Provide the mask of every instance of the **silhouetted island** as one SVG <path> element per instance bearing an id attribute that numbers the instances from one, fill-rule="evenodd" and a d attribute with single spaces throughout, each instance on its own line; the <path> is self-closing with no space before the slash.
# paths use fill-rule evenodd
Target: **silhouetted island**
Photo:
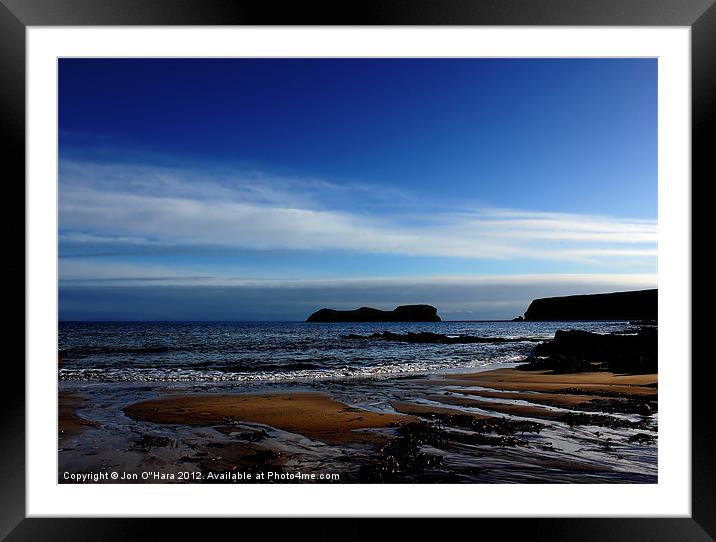
<path id="1" fill-rule="evenodd" d="M 524 316 L 525 321 L 591 320 L 657 320 L 657 289 L 621 292 L 603 294 L 581 295 L 537 299 L 531 302 Z"/>
<path id="2" fill-rule="evenodd" d="M 440 322 L 441 318 L 437 314 L 437 309 L 433 306 L 421 304 L 423 305 L 412 305 L 398 306 L 392 311 L 385 311 L 369 307 L 363 307 L 353 310 L 338 310 L 323 308 L 313 313 L 307 318 L 306 322 L 316 322 L 320 323 L 325 322 Z"/>

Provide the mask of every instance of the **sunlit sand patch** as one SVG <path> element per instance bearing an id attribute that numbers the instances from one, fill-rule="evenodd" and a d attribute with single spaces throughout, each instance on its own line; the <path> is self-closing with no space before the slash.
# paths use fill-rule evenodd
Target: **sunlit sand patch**
<path id="1" fill-rule="evenodd" d="M 376 412 L 354 408 L 332 399 L 321 393 L 292 393 L 286 394 L 243 395 L 206 395 L 170 397 L 139 402 L 125 408 L 124 412 L 133 419 L 163 424 L 174 424 L 207 426 L 224 425 L 229 421 L 240 421 L 262 424 L 329 443 L 380 441 L 386 438 L 382 435 L 364 430 L 394 427 L 415 420 L 409 416 Z"/>
<path id="2" fill-rule="evenodd" d="M 498 369 L 479 373 L 455 374 L 425 381 L 434 385 L 451 386 L 479 386 L 497 391 L 563 392 L 573 395 L 600 395 L 598 394 L 647 397 L 655 397 L 657 393 L 658 374 L 618 375 L 607 372 L 592 372 L 559 374 L 548 371 L 527 371 L 515 369 Z"/>
<path id="3" fill-rule="evenodd" d="M 445 414 L 449 415 L 462 414 L 468 414 L 478 419 L 489 419 L 490 416 L 480 414 L 472 412 L 467 412 L 457 409 L 424 404 L 401 401 L 391 401 L 390 403 L 393 408 L 398 412 L 405 414 L 417 416 L 429 416 L 433 414 Z"/>

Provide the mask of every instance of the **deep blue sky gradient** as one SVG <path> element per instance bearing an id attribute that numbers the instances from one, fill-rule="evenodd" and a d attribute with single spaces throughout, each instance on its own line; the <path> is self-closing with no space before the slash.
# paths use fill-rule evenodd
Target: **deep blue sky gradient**
<path id="1" fill-rule="evenodd" d="M 657 201 L 657 60 L 651 59 L 293 59 L 109 60 L 61 59 L 59 94 L 60 156 L 105 161 L 148 161 L 175 166 L 178 160 L 201 165 L 233 165 L 287 175 L 327 177 L 335 181 L 383 183 L 410 189 L 420 195 L 474 199 L 505 207 L 655 218 Z"/>

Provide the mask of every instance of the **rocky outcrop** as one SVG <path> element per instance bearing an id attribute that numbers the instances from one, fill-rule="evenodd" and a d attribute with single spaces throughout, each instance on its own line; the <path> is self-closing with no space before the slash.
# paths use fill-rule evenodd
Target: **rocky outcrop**
<path id="1" fill-rule="evenodd" d="M 340 322 L 440 322 L 441 318 L 437 314 L 437 309 L 429 305 L 406 305 L 398 307 L 392 311 L 385 311 L 368 307 L 362 307 L 355 310 L 338 310 L 323 308 L 315 312 L 307 318 L 306 322 L 329 322 L 333 323 Z"/>
<path id="2" fill-rule="evenodd" d="M 582 295 L 536 299 L 531 303 L 524 316 L 526 321 L 592 320 L 657 320 L 657 289 L 622 292 L 604 294 Z"/>
<path id="3" fill-rule="evenodd" d="M 609 371 L 617 373 L 636 373 L 649 374 L 658 372 L 658 333 L 656 327 L 643 327 L 635 334 L 601 334 L 578 330 L 557 330 L 554 339 L 537 345 L 527 364 L 518 367 L 524 370 L 551 370 L 562 373 L 601 371 Z"/>

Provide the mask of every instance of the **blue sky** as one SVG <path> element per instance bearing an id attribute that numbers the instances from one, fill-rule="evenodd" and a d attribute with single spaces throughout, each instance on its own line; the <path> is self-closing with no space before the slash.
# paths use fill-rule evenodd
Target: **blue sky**
<path id="1" fill-rule="evenodd" d="M 299 319 L 323 305 L 345 308 L 369 303 L 387 309 L 399 303 L 426 302 L 438 306 L 445 318 L 505 318 L 522 313 L 532 297 L 655 286 L 656 276 L 657 164 L 657 61 L 652 59 L 245 59 L 212 60 L 62 59 L 59 65 L 60 315 L 62 319 Z"/>

